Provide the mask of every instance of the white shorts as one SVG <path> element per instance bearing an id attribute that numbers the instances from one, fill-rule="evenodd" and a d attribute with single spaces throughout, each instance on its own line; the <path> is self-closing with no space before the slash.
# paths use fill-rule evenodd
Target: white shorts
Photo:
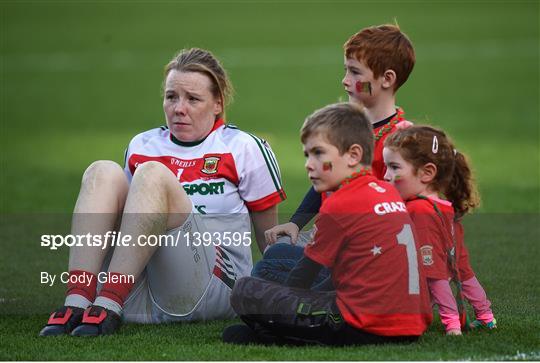
<path id="1" fill-rule="evenodd" d="M 124 320 L 129 322 L 146 323 L 178 322 L 199 321 L 234 318 L 236 315 L 230 305 L 231 284 L 226 282 L 226 278 L 219 278 L 214 272 L 217 262 L 215 257 L 221 257 L 221 252 L 214 246 L 189 246 L 183 236 L 187 232 L 203 232 L 207 230 L 201 215 L 192 211 L 182 226 L 166 232 L 170 235 L 181 235 L 179 242 L 176 246 L 163 246 L 159 247 L 138 280 L 133 290 L 126 300 L 123 313 Z"/>

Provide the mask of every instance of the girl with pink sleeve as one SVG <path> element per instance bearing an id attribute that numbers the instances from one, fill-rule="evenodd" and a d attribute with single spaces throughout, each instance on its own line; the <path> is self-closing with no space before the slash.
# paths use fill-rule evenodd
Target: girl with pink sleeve
<path id="1" fill-rule="evenodd" d="M 491 304 L 470 266 L 467 250 L 464 245 L 461 217 L 479 205 L 479 198 L 469 165 L 464 155 L 456 151 L 452 143 L 442 131 L 426 126 L 413 126 L 390 135 L 384 142 L 383 156 L 387 169 L 384 179 L 395 185 L 404 200 L 415 225 L 417 247 L 427 278 L 433 304 L 438 305 L 440 317 L 448 335 L 460 335 L 466 322 L 463 302 L 464 298 L 472 305 L 476 319 L 468 326 L 472 328 L 485 327 L 491 329 L 496 328 L 496 321 L 490 308 Z M 454 297 L 450 284 L 452 278 L 457 284 L 457 298 Z"/>

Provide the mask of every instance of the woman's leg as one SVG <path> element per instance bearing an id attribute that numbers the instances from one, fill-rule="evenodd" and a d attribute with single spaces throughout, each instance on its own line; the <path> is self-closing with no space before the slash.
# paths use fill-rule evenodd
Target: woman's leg
<path id="1" fill-rule="evenodd" d="M 128 191 L 129 185 L 123 169 L 117 164 L 111 161 L 96 161 L 89 166 L 83 176 L 80 190 L 74 210 L 72 221 L 71 234 L 76 236 L 89 234 L 104 236 L 107 232 L 115 230 L 122 212 Z M 68 269 L 71 277 L 77 277 L 79 282 L 68 282 L 64 306 L 52 314 L 46 327 L 42 330 L 41 335 L 56 335 L 69 333 L 81 322 L 84 309 L 94 302 L 97 283 L 97 275 L 110 248 L 108 245 L 102 246 L 76 245 L 70 248 Z"/>
<path id="2" fill-rule="evenodd" d="M 137 168 L 130 186 L 125 206 L 119 233 L 124 236 L 131 236 L 132 243 L 125 245 L 121 244 L 116 246 L 107 272 L 108 281 L 104 282 L 101 290 L 93 305 L 85 311 L 81 325 L 74 330 L 72 335 L 79 336 L 94 336 L 114 333 L 118 329 L 124 303 L 135 283 L 148 263 L 153 254 L 158 250 L 159 245 L 144 243 L 142 237 L 165 235 L 166 231 L 181 226 L 190 214 L 192 209 L 192 203 L 185 192 L 169 169 L 160 163 L 151 161 L 143 164 Z"/>
<path id="3" fill-rule="evenodd" d="M 172 173 L 161 163 L 151 161 L 143 164 L 137 168 L 130 186 L 123 213 L 121 225 L 119 231 L 120 235 L 132 237 L 129 243 L 116 246 L 107 271 L 108 276 L 118 276 L 117 279 L 126 283 L 105 282 L 95 304 L 120 313 L 124 301 L 133 286 L 133 282 L 137 279 L 146 266 L 149 260 L 160 246 L 146 243 L 148 236 L 157 236 L 164 235 L 167 230 L 180 226 L 191 213 L 192 205 L 188 197 Z"/>
<path id="4" fill-rule="evenodd" d="M 88 167 L 83 176 L 81 187 L 73 213 L 71 233 L 75 235 L 83 235 L 89 234 L 104 236 L 106 232 L 115 230 L 120 216 L 123 210 L 128 192 L 129 186 L 125 173 L 119 165 L 111 161 L 96 161 Z M 97 274 L 100 270 L 109 247 L 97 246 L 74 246 L 70 249 L 69 270 L 82 270 Z"/>

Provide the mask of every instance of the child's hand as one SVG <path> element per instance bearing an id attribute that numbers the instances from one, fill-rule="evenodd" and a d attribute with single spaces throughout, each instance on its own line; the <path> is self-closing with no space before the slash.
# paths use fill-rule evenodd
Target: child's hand
<path id="1" fill-rule="evenodd" d="M 270 245 L 276 243 L 278 237 L 283 235 L 287 235 L 291 237 L 291 243 L 294 245 L 298 239 L 299 229 L 297 225 L 291 222 L 275 226 L 269 230 L 265 231 L 265 236 L 266 242 Z"/>

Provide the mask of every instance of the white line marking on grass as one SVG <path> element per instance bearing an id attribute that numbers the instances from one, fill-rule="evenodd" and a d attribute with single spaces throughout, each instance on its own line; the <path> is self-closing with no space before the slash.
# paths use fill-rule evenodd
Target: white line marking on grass
<path id="1" fill-rule="evenodd" d="M 540 351 L 535 351 L 526 353 L 518 351 L 513 355 L 501 355 L 493 356 L 489 358 L 481 360 L 488 361 L 517 361 L 515 360 L 523 361 L 521 360 L 529 361 L 540 360 Z M 478 361 L 478 358 L 472 358 L 468 358 L 463 361 Z"/>
<path id="2" fill-rule="evenodd" d="M 511 356 L 506 356 L 502 357 L 502 360 L 536 360 L 540 359 L 540 351 L 525 353 L 523 353 L 519 351 L 517 351 L 515 355 Z"/>
<path id="3" fill-rule="evenodd" d="M 17 298 L 0 298 L 0 304 L 11 302 L 14 302 L 18 300 Z"/>

